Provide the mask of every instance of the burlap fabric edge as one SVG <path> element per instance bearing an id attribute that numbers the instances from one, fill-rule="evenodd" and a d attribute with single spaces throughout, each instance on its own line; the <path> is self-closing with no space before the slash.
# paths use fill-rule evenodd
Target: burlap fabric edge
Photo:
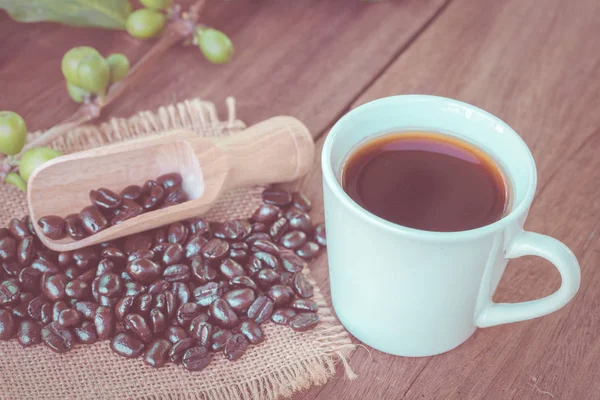
<path id="1" fill-rule="evenodd" d="M 284 327 L 269 325 L 265 328 L 267 339 L 264 344 L 253 347 L 245 357 L 233 364 L 220 357 L 201 373 L 189 373 L 179 366 L 170 366 L 156 371 L 137 360 L 124 360 L 111 353 L 106 342 L 89 347 L 81 346 L 67 355 L 57 356 L 41 346 L 25 350 L 15 341 L 0 344 L 0 374 L 0 399 L 20 399 L 36 398 L 59 399 L 75 398 L 80 399 L 210 399 L 220 400 L 247 399 L 269 400 L 291 396 L 294 392 L 316 385 L 323 385 L 336 374 L 336 364 L 342 364 L 346 379 L 356 378 L 346 359 L 356 347 L 336 317 L 308 272 L 309 280 L 316 286 L 314 299 L 320 306 L 321 324 L 313 331 L 297 334 Z M 234 98 L 226 98 L 227 119 L 221 120 L 213 103 L 197 99 L 192 99 L 160 108 L 155 111 L 143 111 L 129 118 L 115 118 L 98 126 L 90 125 L 83 126 L 54 141 L 50 146 L 65 152 L 74 152 L 154 134 L 164 135 L 175 129 L 190 129 L 203 136 L 238 134 L 246 125 L 236 117 Z M 219 220 L 246 217 L 260 204 L 262 187 L 235 190 L 225 195 L 206 217 L 212 220 Z M 0 192 L 0 223 L 6 225 L 11 217 L 24 215 L 27 211 L 24 195 L 11 187 L 3 186 Z M 58 374 L 70 374 L 74 379 L 56 382 Z M 28 136 L 33 139 L 42 133 L 35 132 Z M 95 369 L 91 375 L 85 371 L 91 367 Z M 63 357 L 59 364 L 56 357 Z"/>

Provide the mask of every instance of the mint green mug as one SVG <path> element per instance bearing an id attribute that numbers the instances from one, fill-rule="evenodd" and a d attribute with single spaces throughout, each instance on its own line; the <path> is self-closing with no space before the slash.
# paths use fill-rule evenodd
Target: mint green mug
<path id="1" fill-rule="evenodd" d="M 577 292 L 580 284 L 579 264 L 571 251 L 559 241 L 545 235 L 524 231 L 523 227 L 536 190 L 536 168 L 532 155 L 523 140 L 506 124 L 494 116 L 474 106 L 454 100 L 434 96 L 406 95 L 379 99 L 356 108 L 344 116 L 334 125 L 325 142 L 322 153 L 322 164 L 331 292 L 333 306 L 342 324 L 357 338 L 376 349 L 392 354 L 406 356 L 429 356 L 453 349 L 469 338 L 476 329 L 535 318 L 554 312 L 568 303 Z M 501 220 L 480 228 L 458 232 L 428 232 L 404 227 L 382 219 L 362 208 L 343 191 L 340 178 L 344 162 L 351 151 L 365 141 L 387 132 L 413 129 L 443 132 L 478 146 L 500 163 L 511 184 L 511 208 Z M 554 293 L 541 299 L 517 303 L 493 303 L 492 298 L 509 259 L 532 255 L 548 259 L 558 270 L 562 279 L 561 287 Z"/>

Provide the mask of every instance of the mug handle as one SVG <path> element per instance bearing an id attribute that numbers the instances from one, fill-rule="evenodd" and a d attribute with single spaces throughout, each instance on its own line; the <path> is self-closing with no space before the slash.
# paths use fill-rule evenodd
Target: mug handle
<path id="1" fill-rule="evenodd" d="M 481 328 L 536 318 L 549 314 L 563 307 L 574 297 L 580 286 L 580 268 L 576 258 L 569 248 L 559 241 L 551 237 L 531 232 L 523 231 L 511 241 L 505 253 L 506 257 L 510 259 L 531 255 L 542 257 L 552 263 L 559 271 L 562 281 L 560 288 L 555 292 L 543 298 L 530 301 L 514 303 L 497 303 L 491 302 L 482 308 L 475 318 L 475 325 Z"/>

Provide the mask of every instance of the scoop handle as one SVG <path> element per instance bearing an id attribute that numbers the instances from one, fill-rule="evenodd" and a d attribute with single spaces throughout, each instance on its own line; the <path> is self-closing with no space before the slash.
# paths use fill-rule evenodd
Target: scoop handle
<path id="1" fill-rule="evenodd" d="M 292 181 L 305 175 L 309 170 L 314 160 L 315 146 L 307 127 L 297 119 L 289 116 L 277 116 L 261 122 L 248 128 L 239 134 L 211 139 L 227 156 L 229 171 L 227 179 L 227 186 L 231 188 Z"/>

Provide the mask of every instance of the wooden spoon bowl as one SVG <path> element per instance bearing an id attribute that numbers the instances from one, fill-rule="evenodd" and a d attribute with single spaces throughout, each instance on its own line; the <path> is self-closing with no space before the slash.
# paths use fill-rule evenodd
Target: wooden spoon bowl
<path id="1" fill-rule="evenodd" d="M 202 138 L 189 131 L 180 131 L 164 137 L 138 140 L 59 157 L 44 164 L 33 173 L 28 182 L 28 207 L 37 234 L 45 245 L 55 251 L 70 251 L 162 226 L 177 221 L 201 215 L 210 209 L 223 191 L 233 188 L 295 180 L 308 172 L 314 157 L 314 143 L 308 129 L 297 119 L 282 116 L 272 118 L 255 125 L 236 135 L 213 138 Z M 133 184 L 142 185 L 145 181 L 170 172 L 179 172 L 183 178 L 183 188 L 191 200 L 180 204 L 142 214 L 78 241 L 69 238 L 53 240 L 45 236 L 37 222 L 42 216 L 53 215 L 64 217 L 90 205 L 89 191 L 103 187 L 119 193 L 127 186 Z"/>

